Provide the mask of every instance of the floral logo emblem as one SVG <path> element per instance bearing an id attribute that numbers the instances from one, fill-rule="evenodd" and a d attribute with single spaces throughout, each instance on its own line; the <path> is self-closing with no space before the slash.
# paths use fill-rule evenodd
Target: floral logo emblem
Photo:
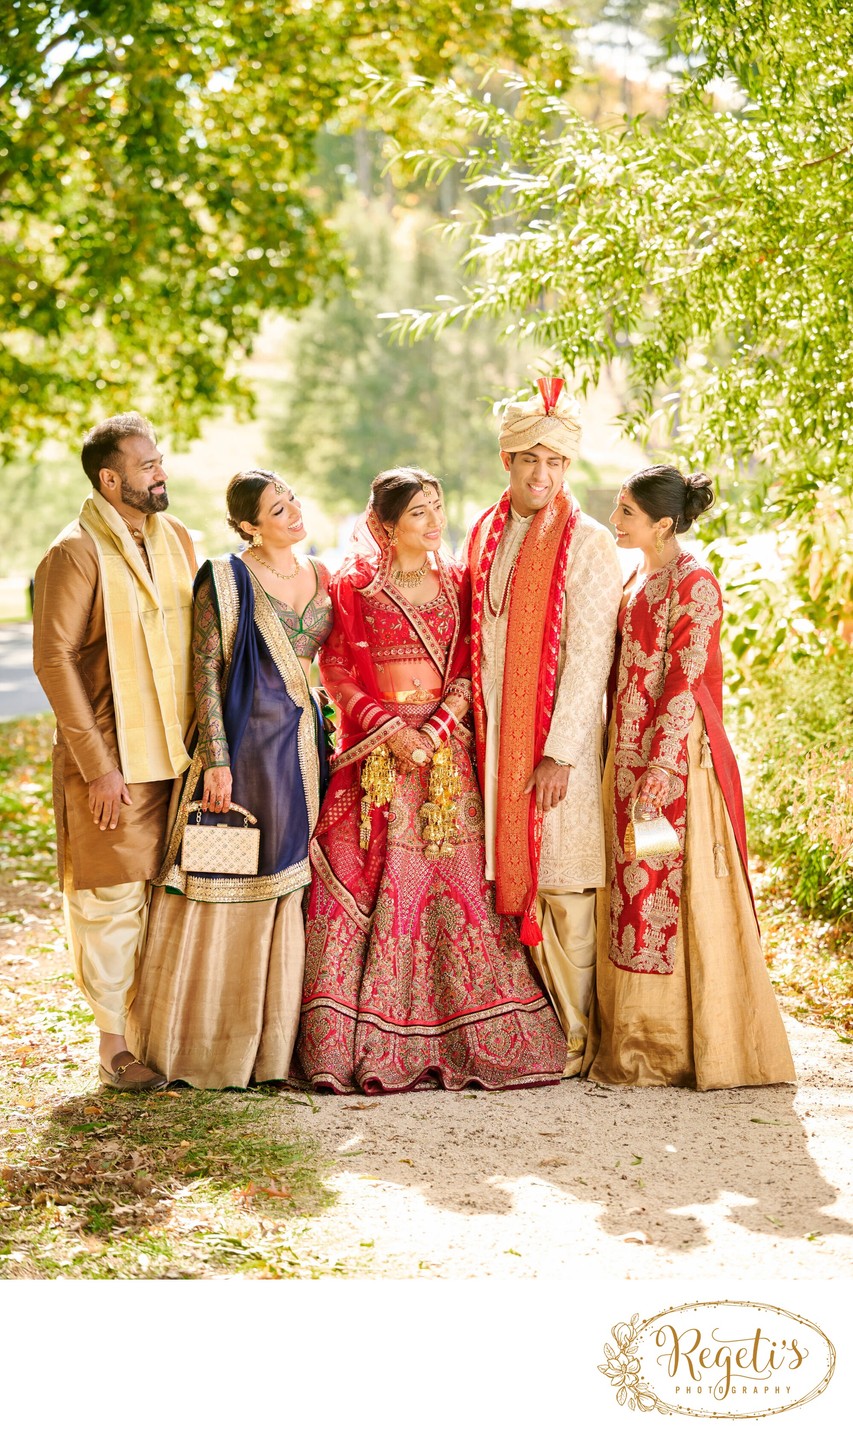
<path id="1" fill-rule="evenodd" d="M 627 1406 L 630 1410 L 671 1412 L 642 1379 L 640 1361 L 637 1355 L 637 1330 L 640 1315 L 634 1314 L 629 1323 L 618 1323 L 611 1330 L 616 1346 L 606 1342 L 604 1349 L 607 1362 L 599 1365 L 598 1370 L 608 1378 L 616 1389 L 616 1400 L 620 1405 Z"/>
<path id="2" fill-rule="evenodd" d="M 773 1306 L 749 1301 L 726 1300 L 683 1304 L 642 1320 L 637 1314 L 611 1328 L 613 1341 L 604 1345 L 605 1362 L 597 1368 L 613 1385 L 618 1404 L 633 1411 L 721 1418 L 755 1418 L 783 1412 L 814 1399 L 826 1389 L 834 1373 L 836 1350 L 827 1336 L 812 1320 Z"/>

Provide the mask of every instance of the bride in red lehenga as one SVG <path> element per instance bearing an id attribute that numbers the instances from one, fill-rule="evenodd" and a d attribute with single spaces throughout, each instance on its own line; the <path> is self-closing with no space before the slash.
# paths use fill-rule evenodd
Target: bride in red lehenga
<path id="1" fill-rule="evenodd" d="M 312 881 L 306 923 L 306 966 L 295 1078 L 334 1092 L 388 1093 L 428 1087 L 461 1088 L 470 1083 L 491 1089 L 557 1083 L 565 1064 L 565 1038 L 518 937 L 516 920 L 496 915 L 492 885 L 485 880 L 482 804 L 473 769 L 473 736 L 466 722 L 469 704 L 469 605 L 464 572 L 440 556 L 443 515 L 439 482 L 421 470 L 406 468 L 379 474 L 350 559 L 332 582 L 335 627 L 319 658 L 322 677 L 341 714 L 331 780 L 311 845 Z"/>

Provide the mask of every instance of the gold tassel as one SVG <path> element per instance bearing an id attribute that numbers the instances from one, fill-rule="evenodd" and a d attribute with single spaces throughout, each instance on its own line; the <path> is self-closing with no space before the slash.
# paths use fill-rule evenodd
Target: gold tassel
<path id="1" fill-rule="evenodd" d="M 706 731 L 703 730 L 701 741 L 701 750 L 700 767 L 707 769 L 714 769 L 710 740 Z"/>
<path id="2" fill-rule="evenodd" d="M 455 800 L 461 790 L 461 784 L 449 745 L 442 745 L 432 756 L 429 780 L 428 799 L 419 810 L 425 855 L 430 858 L 451 855 L 458 836 Z"/>
<path id="3" fill-rule="evenodd" d="M 381 744 L 374 749 L 363 762 L 361 774 L 362 793 L 359 838 L 360 847 L 364 850 L 369 848 L 371 833 L 371 806 L 383 806 L 389 803 L 394 796 L 396 771 L 392 755 L 385 745 Z"/>
<path id="4" fill-rule="evenodd" d="M 727 865 L 724 845 L 721 843 L 714 843 L 713 847 L 714 861 L 715 877 L 720 878 L 724 878 L 729 877 L 729 869 Z"/>

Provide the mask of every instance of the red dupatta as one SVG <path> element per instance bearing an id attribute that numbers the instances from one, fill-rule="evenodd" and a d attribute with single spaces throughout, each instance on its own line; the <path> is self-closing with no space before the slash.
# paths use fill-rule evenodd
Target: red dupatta
<path id="1" fill-rule="evenodd" d="M 498 767 L 498 821 L 496 836 L 496 904 L 498 913 L 522 916 L 521 940 L 530 946 L 543 941 L 535 909 L 542 839 L 542 813 L 536 808 L 535 791 L 526 795 L 524 787 L 542 757 L 550 728 L 557 682 L 568 551 L 580 510 L 568 490 L 562 487 L 548 505 L 537 513 L 522 544 L 511 579 L 501 709 L 501 733 Z M 472 592 L 472 684 L 479 773 L 484 774 L 486 721 L 481 668 L 483 612 L 488 575 L 510 512 L 510 492 L 508 488 L 496 506 L 479 518 L 472 531 L 470 553 Z"/>
<path id="2" fill-rule="evenodd" d="M 469 605 L 467 573 L 460 586 L 457 572 L 441 554 L 434 555 L 441 588 L 454 610 L 454 634 L 446 657 L 419 612 L 398 589 L 389 586 L 392 552 L 387 532 L 370 504 L 354 532 L 352 554 L 330 583 L 334 614 L 333 630 L 320 655 L 320 669 L 340 712 L 337 747 L 331 766 L 333 771 L 366 757 L 376 747 L 407 724 L 404 718 L 387 712 L 382 699 L 365 622 L 363 600 L 382 592 L 401 609 L 442 679 L 442 698 L 468 678 L 470 661 Z M 452 732 L 457 722 L 455 714 L 441 706 L 440 711 L 448 732 Z M 349 694 L 344 702 L 343 688 Z"/>
<path id="3" fill-rule="evenodd" d="M 456 729 L 457 717 L 443 702 L 454 693 L 469 698 L 470 633 L 467 573 L 436 555 L 440 583 L 454 613 L 453 634 L 447 649 L 439 642 L 416 607 L 390 585 L 390 550 L 384 529 L 370 507 L 355 536 L 359 547 L 330 584 L 335 616 L 331 634 L 319 655 L 320 674 L 339 710 L 336 752 L 331 764 L 331 777 L 310 849 L 311 864 L 357 924 L 369 923 L 386 860 L 389 811 L 375 804 L 371 811 L 371 836 L 368 850 L 360 847 L 359 832 L 361 802 L 360 761 L 413 718 L 388 711 L 379 687 L 365 611 L 379 591 L 400 610 L 441 677 L 442 700 L 428 699 L 416 722 L 441 715 L 447 732 Z"/>

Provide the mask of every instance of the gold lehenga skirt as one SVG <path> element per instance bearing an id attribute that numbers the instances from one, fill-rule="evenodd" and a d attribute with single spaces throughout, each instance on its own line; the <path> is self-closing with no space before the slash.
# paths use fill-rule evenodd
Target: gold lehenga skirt
<path id="1" fill-rule="evenodd" d="M 641 1086 L 674 1085 L 705 1090 L 796 1081 L 789 1045 L 763 955 L 759 931 L 734 833 L 715 770 L 700 765 L 703 719 L 698 708 L 688 737 L 688 793 L 683 883 L 677 937 L 677 961 L 672 975 L 642 974 L 618 969 L 609 958 L 609 886 L 599 891 L 597 901 L 597 995 L 592 1006 L 583 1075 L 604 1084 Z M 613 733 L 603 782 L 605 814 L 613 812 Z M 610 818 L 606 822 L 608 875 L 611 871 Z"/>
<path id="2" fill-rule="evenodd" d="M 305 948 L 301 888 L 279 899 L 234 903 L 199 902 L 157 887 L 152 898 L 146 947 L 126 1030 L 128 1046 L 136 1055 L 172 1080 L 182 1080 L 198 1088 L 244 1087 L 250 1082 L 287 1079 L 300 1015 Z"/>

